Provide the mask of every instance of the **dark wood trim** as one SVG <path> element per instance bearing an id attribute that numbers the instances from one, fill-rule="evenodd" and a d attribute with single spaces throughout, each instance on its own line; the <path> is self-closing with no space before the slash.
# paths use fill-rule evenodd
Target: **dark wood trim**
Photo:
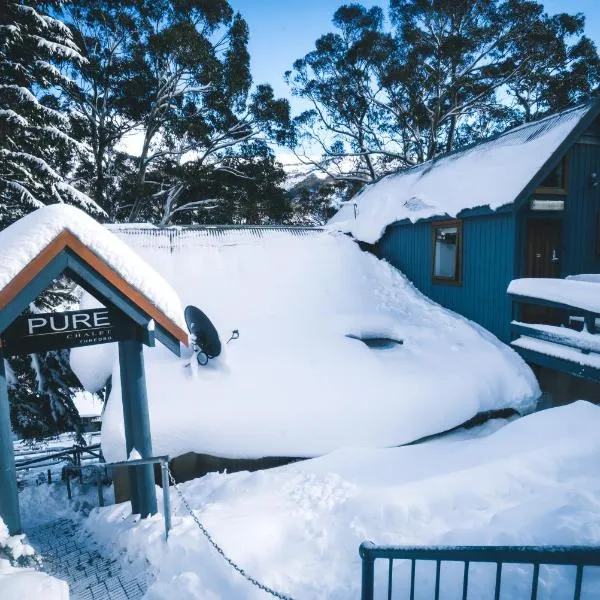
<path id="1" fill-rule="evenodd" d="M 462 286 L 462 272 L 463 262 L 462 258 L 463 238 L 463 221 L 460 219 L 451 219 L 453 220 L 437 221 L 431 223 L 431 241 L 432 245 L 431 266 L 431 278 L 433 283 L 439 283 L 458 286 Z M 436 230 L 440 228 L 446 228 L 449 227 L 457 227 L 457 243 L 456 266 L 456 278 L 439 277 L 435 275 L 435 261 L 436 239 Z"/>
<path id="2" fill-rule="evenodd" d="M 562 158 L 557 165 L 562 163 L 563 167 L 563 185 L 560 187 L 539 187 L 535 190 L 534 194 L 559 195 L 568 195 L 569 189 L 569 176 L 570 162 L 569 158 L 566 153 Z"/>
<path id="3" fill-rule="evenodd" d="M 0 310 L 6 307 L 26 286 L 33 279 L 57 256 L 63 251 L 69 249 L 112 284 L 137 306 L 183 344 L 188 346 L 188 334 L 154 305 L 151 301 L 126 281 L 118 274 L 102 259 L 86 246 L 73 234 L 69 230 L 64 230 L 50 243 L 0 291 Z"/>

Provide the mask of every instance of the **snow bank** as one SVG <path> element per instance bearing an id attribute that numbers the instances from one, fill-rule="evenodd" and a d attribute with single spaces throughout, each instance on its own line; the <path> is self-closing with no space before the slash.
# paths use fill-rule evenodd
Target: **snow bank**
<path id="1" fill-rule="evenodd" d="M 56 204 L 41 208 L 31 213 L 0 232 L 0 291 L 4 287 L 65 229 L 69 231 L 104 261 L 167 316 L 186 331 L 185 323 L 179 299 L 174 291 L 156 271 L 150 267 L 129 247 L 91 217 L 77 208 L 63 204 Z"/>
<path id="2" fill-rule="evenodd" d="M 524 278 L 511 281 L 508 288 L 507 293 L 516 296 L 522 296 L 555 302 L 588 311 L 600 314 L 600 287 L 598 283 L 586 280 L 548 278 Z"/>
<path id="3" fill-rule="evenodd" d="M 600 274 L 596 273 L 597 274 L 580 274 L 567 276 L 566 279 L 568 280 L 585 281 L 595 283 L 600 283 Z"/>
<path id="4" fill-rule="evenodd" d="M 379 182 L 368 186 L 358 195 L 340 209 L 328 223 L 334 228 L 352 234 L 356 239 L 375 244 L 389 224 L 406 219 L 415 222 L 420 219 L 441 215 L 455 216 L 464 209 L 485 206 L 495 209 L 513 202 L 588 111 L 591 106 L 569 110 L 511 130 L 500 136 L 471 148 L 441 157 L 404 172 L 384 178 Z"/>
<path id="5" fill-rule="evenodd" d="M 230 245 L 226 236 L 220 245 L 199 246 L 177 253 L 144 247 L 141 253 L 175 288 L 185 303 L 198 305 L 216 324 L 224 343 L 233 329 L 239 329 L 240 339 L 224 345 L 224 354 L 205 368 L 194 368 L 196 362 L 174 358 L 163 346 L 144 350 L 154 454 L 176 456 L 191 451 L 226 457 L 315 456 L 349 445 L 384 447 L 398 445 L 457 426 L 481 411 L 512 407 L 523 413 L 532 409 L 540 390 L 532 373 L 518 355 L 482 329 L 425 298 L 395 269 L 361 250 L 346 236 L 327 234 L 298 237 L 274 233 L 263 238 Z M 126 459 L 117 354 L 97 347 L 72 350 L 72 365 L 82 382 L 101 383 L 113 372 L 113 388 L 103 416 L 102 447 L 107 461 Z M 404 344 L 377 350 L 369 348 L 361 341 L 347 336 L 358 334 L 402 340 Z"/>
<path id="6" fill-rule="evenodd" d="M 517 419 L 486 437 L 470 440 L 458 435 L 418 445 L 389 449 L 346 448 L 323 457 L 263 472 L 208 475 L 180 486 L 199 518 L 229 555 L 252 575 L 294 598 L 340 600 L 359 598 L 360 578 L 359 542 L 368 539 L 380 544 L 600 545 L 600 438 L 600 408 L 584 401 Z M 171 487 L 172 505 L 176 514 L 168 545 L 161 540 L 163 526 L 161 517 L 135 523 L 126 504 L 93 511 L 85 526 L 116 555 L 126 548 L 130 561 L 149 561 L 158 577 L 148 593 L 148 599 L 198 598 L 251 600 L 267 597 L 238 576 L 207 543 Z M 540 598 L 559 600 L 572 597 L 575 575 L 574 568 L 546 567 L 540 568 Z M 502 599 L 530 597 L 532 567 L 506 565 L 503 570 Z M 469 599 L 487 600 L 493 596 L 495 565 L 471 565 Z M 442 588 L 444 598 L 460 598 L 463 565 L 442 565 Z M 423 563 L 417 567 L 418 598 L 432 598 L 435 565 Z M 600 598 L 600 574 L 596 568 L 584 571 L 582 598 Z M 406 564 L 394 563 L 395 596 L 406 595 L 409 572 Z M 376 576 L 380 597 L 387 578 L 387 562 L 377 561 Z"/>
<path id="7" fill-rule="evenodd" d="M 67 583 L 31 568 L 12 566 L 11 562 L 18 564 L 23 561 L 28 562 L 34 554 L 33 548 L 24 542 L 24 535 L 9 536 L 5 523 L 0 518 L 0 600 L 22 600 L 26 599 L 69 600 L 69 591 Z M 11 561 L 2 556 L 11 556 Z"/>

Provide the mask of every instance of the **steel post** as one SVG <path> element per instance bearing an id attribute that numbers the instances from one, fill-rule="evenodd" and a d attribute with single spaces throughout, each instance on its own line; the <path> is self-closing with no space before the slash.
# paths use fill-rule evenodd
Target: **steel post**
<path id="1" fill-rule="evenodd" d="M 163 504 L 165 528 L 165 539 L 168 540 L 168 537 L 171 526 L 171 509 L 170 504 L 169 481 L 169 470 L 168 461 L 161 461 L 161 477 L 163 493 Z"/>

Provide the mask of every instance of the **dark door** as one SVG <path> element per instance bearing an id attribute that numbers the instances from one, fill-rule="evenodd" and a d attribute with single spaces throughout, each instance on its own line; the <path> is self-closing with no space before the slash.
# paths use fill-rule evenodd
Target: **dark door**
<path id="1" fill-rule="evenodd" d="M 533 277 L 556 278 L 560 277 L 561 241 L 561 219 L 529 219 L 527 224 L 525 277 Z M 524 306 L 521 317 L 525 322 L 531 322 L 555 324 L 562 322 L 563 316 L 560 311 L 550 308 L 535 306 Z"/>
<path id="2" fill-rule="evenodd" d="M 560 277 L 561 230 L 561 221 L 557 219 L 530 219 L 527 224 L 527 232 L 526 277 Z"/>

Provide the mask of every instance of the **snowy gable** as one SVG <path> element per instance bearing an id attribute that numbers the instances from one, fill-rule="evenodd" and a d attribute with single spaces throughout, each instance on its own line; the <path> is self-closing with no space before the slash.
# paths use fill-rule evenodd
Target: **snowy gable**
<path id="1" fill-rule="evenodd" d="M 334 228 L 350 234 L 363 242 L 376 243 L 388 225 L 406 219 L 415 222 L 420 219 L 445 215 L 454 217 L 462 210 L 484 206 L 495 210 L 514 201 L 592 107 L 588 105 L 559 113 L 536 122 L 515 128 L 497 137 L 467 149 L 429 161 L 417 167 L 386 178 L 365 188 L 362 192 L 342 207 L 329 223 Z"/>
<path id="2" fill-rule="evenodd" d="M 68 205 L 58 204 L 38 209 L 0 232 L 0 305 L 5 306 L 19 291 L 16 284 L 22 279 L 25 283 L 28 278 L 35 276 L 38 270 L 44 268 L 53 257 L 67 248 L 79 255 L 83 252 L 108 269 L 131 288 L 132 294 L 137 295 L 136 300 L 145 300 L 150 310 L 149 317 L 163 319 L 167 327 L 178 339 L 187 341 L 186 328 L 178 295 L 166 281 L 128 246 L 83 211 Z"/>

